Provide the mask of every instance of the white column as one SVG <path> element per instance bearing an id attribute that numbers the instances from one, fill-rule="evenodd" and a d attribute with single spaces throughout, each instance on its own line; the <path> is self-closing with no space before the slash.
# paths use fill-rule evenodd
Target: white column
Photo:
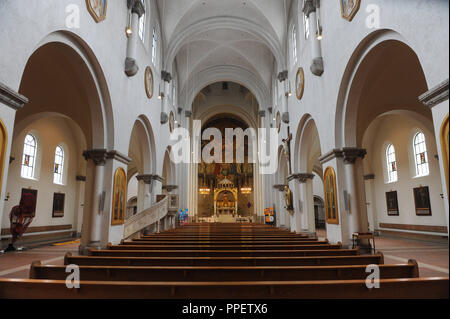
<path id="1" fill-rule="evenodd" d="M 76 178 L 77 182 L 76 189 L 77 193 L 76 200 L 75 216 L 74 227 L 78 235 L 79 233 L 80 235 L 82 228 L 83 215 L 84 207 L 84 201 L 85 187 L 86 177 L 84 176 L 77 176 Z"/>
<path id="2" fill-rule="evenodd" d="M 364 157 L 366 153 L 366 151 L 362 149 L 350 148 L 343 148 L 344 164 L 344 169 L 346 180 L 346 188 L 348 195 L 349 210 L 348 221 L 349 225 L 347 239 L 351 239 L 354 232 L 366 232 L 368 227 L 363 227 L 363 223 L 367 224 L 367 218 L 364 184 L 363 176 L 358 172 L 359 164 L 357 160 Z"/>
<path id="3" fill-rule="evenodd" d="M 371 174 L 372 175 L 368 175 L 364 176 L 365 182 L 365 186 L 367 206 L 367 213 L 369 225 L 369 229 L 372 233 L 375 229 L 377 224 L 376 207 L 376 203 L 374 195 L 374 189 L 375 191 L 374 183 L 375 175 Z"/>
<path id="4" fill-rule="evenodd" d="M 100 149 L 96 150 L 85 151 L 83 154 L 86 160 L 92 160 L 95 165 L 94 172 L 94 181 L 92 189 L 92 201 L 89 212 L 84 212 L 89 214 L 89 219 L 85 219 L 89 221 L 89 231 L 87 241 L 87 248 L 101 248 L 102 228 L 103 224 L 102 215 L 102 208 L 101 206 L 102 194 L 104 190 L 104 175 L 107 156 L 107 151 L 104 149 Z"/>
<path id="5" fill-rule="evenodd" d="M 172 79 L 172 77 L 170 73 L 162 70 L 161 75 L 161 80 L 163 83 L 163 89 L 162 104 L 161 117 L 160 121 L 162 125 L 168 122 L 169 118 L 169 103 L 170 87 L 170 83 Z"/>
<path id="6" fill-rule="evenodd" d="M 324 71 L 323 65 L 323 61 L 321 49 L 321 44 L 317 37 L 317 31 L 318 17 L 317 12 L 320 7 L 320 1 L 316 0 L 306 0 L 304 4 L 303 11 L 308 18 L 309 16 L 310 30 L 310 36 L 309 36 L 311 48 L 312 63 L 310 69 L 313 74 L 317 76 L 321 76 Z"/>
<path id="7" fill-rule="evenodd" d="M 282 117 L 282 121 L 285 123 L 289 123 L 289 119 L 288 100 L 287 102 L 288 96 L 287 92 L 288 90 L 288 80 L 289 82 L 288 75 L 288 71 L 286 70 L 287 71 L 283 71 L 278 74 L 278 79 L 282 85 L 283 92 L 282 97 L 281 103 Z"/>
<path id="8" fill-rule="evenodd" d="M 138 37 L 139 19 L 145 12 L 145 9 L 141 1 L 137 0 L 132 0 L 128 2 L 128 9 L 131 13 L 131 33 L 127 33 L 128 39 L 125 64 L 125 72 L 129 77 L 136 75 L 139 69 L 136 60 L 136 49 L 138 41 L 139 35 Z"/>

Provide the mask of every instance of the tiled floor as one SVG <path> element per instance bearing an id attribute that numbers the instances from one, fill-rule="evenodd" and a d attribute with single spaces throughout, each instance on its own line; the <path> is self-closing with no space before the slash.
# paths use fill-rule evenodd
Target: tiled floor
<path id="1" fill-rule="evenodd" d="M 420 275 L 422 277 L 449 277 L 449 249 L 448 244 L 431 243 L 422 241 L 382 237 L 376 237 L 376 246 L 377 250 L 383 252 L 386 264 L 398 264 L 407 263 L 409 259 L 414 259 L 418 262 Z M 78 242 L 66 245 L 60 246 L 46 246 L 25 251 L 0 255 L 0 277 L 7 278 L 28 278 L 30 264 L 34 261 L 38 260 L 45 264 L 62 265 L 64 256 L 68 251 L 75 255 L 78 253 Z M 325 237 L 325 233 L 319 233 L 319 237 Z"/>
<path id="2" fill-rule="evenodd" d="M 73 255 L 78 254 L 78 249 L 79 243 L 72 243 L 67 245 L 53 246 L 45 246 L 20 252 L 8 253 L 0 255 L 0 278 L 29 278 L 29 269 L 32 262 L 39 261 L 44 264 L 63 265 L 64 257 L 67 252 L 71 252 Z"/>
<path id="3" fill-rule="evenodd" d="M 398 264 L 407 263 L 409 259 L 415 259 L 419 265 L 419 275 L 422 277 L 449 277 L 449 248 L 448 243 L 437 243 L 418 240 L 387 237 L 376 237 L 375 240 L 376 249 L 384 254 L 385 264 Z M 318 230 L 316 235 L 320 238 L 326 238 L 326 230 Z"/>

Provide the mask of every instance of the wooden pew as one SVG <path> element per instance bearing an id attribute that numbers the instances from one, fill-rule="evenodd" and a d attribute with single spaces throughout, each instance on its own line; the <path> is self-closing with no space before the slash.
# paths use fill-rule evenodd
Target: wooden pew
<path id="1" fill-rule="evenodd" d="M 343 247 L 340 244 L 336 245 L 327 244 L 313 245 L 225 245 L 207 245 L 209 244 L 202 245 L 181 245 L 177 246 L 173 245 L 139 245 L 123 244 L 121 245 L 108 245 L 107 248 L 113 250 L 320 250 L 339 249 Z"/>
<path id="2" fill-rule="evenodd" d="M 346 280 L 365 279 L 368 275 L 365 264 L 354 266 L 336 266 L 294 267 L 290 266 L 268 267 L 154 267 L 80 266 L 80 279 L 84 281 L 181 281 L 210 281 L 213 277 L 215 281 L 286 281 L 327 280 Z M 419 278 L 418 266 L 414 260 L 410 260 L 408 264 L 394 265 L 380 265 L 380 279 L 409 278 Z M 63 280 L 67 279 L 66 266 L 57 266 L 43 265 L 38 261 L 32 264 L 30 268 L 30 279 Z"/>
<path id="3" fill-rule="evenodd" d="M 131 241 L 122 241 L 121 244 L 124 245 L 187 245 L 267 245 L 271 244 L 278 245 L 318 245 L 322 244 L 325 245 L 330 243 L 327 241 L 298 241 L 294 240 L 290 241 L 276 241 L 268 240 L 254 241 L 250 240 L 240 241 L 227 241 L 219 240 L 221 241 L 209 240 L 195 240 L 173 241 L 138 241 L 135 240 Z"/>
<path id="4" fill-rule="evenodd" d="M 371 255 L 341 256 L 317 256 L 295 257 L 120 257 L 98 256 L 73 256 L 68 252 L 64 258 L 65 265 L 74 264 L 74 265 L 83 266 L 95 265 L 100 266 L 321 266 L 344 265 L 355 265 L 384 264 L 383 254 Z"/>
<path id="5" fill-rule="evenodd" d="M 359 249 L 344 249 L 322 250 L 150 250 L 93 250 L 88 253 L 92 256 L 106 256 L 129 257 L 270 257 L 293 256 L 350 256 L 359 255 Z"/>
<path id="6" fill-rule="evenodd" d="M 221 242 L 257 242 L 264 241 L 276 243 L 294 242 L 307 243 L 312 243 L 320 241 L 316 238 L 300 238 L 302 239 L 294 238 L 274 238 L 262 237 L 260 238 L 250 237 L 196 237 L 198 238 L 192 237 L 184 238 L 182 237 L 167 237 L 163 238 L 142 238 L 132 239 L 132 242 L 143 242 L 147 243 L 168 242 L 172 243 L 187 242 L 195 242 L 202 241 Z"/>
<path id="7" fill-rule="evenodd" d="M 45 298 L 60 299 L 64 298 L 77 299 L 91 299 L 95 298 L 112 299 L 184 299 L 188 300 L 197 299 L 334 299 L 397 299 L 413 298 L 449 299 L 449 278 L 410 278 L 408 279 L 380 279 L 380 288 L 367 289 L 366 280 L 301 281 L 227 282 L 146 282 L 80 281 L 80 289 L 68 289 L 65 281 L 59 281 L 23 279 L 0 279 L 0 298 L 40 299 Z"/>

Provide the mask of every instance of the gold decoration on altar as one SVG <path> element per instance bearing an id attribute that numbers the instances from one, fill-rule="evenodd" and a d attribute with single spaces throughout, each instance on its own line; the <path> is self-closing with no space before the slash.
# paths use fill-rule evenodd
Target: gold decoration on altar
<path id="1" fill-rule="evenodd" d="M 232 213 L 233 215 L 237 214 L 238 202 L 238 190 L 231 181 L 225 178 L 225 179 L 221 181 L 218 185 L 218 187 L 214 189 L 214 212 L 216 216 L 220 213 Z M 220 195 L 222 195 L 222 200 L 220 200 Z M 227 196 L 231 195 L 232 199 Z"/>

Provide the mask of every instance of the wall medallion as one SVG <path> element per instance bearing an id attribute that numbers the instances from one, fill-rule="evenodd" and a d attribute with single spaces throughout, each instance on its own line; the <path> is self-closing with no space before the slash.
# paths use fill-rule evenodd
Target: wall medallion
<path id="1" fill-rule="evenodd" d="M 153 96 L 154 90 L 154 81 L 153 74 L 152 70 L 150 66 L 148 66 L 145 71 L 145 88 L 147 96 L 150 100 Z"/>
<path id="2" fill-rule="evenodd" d="M 295 85 L 296 87 L 296 95 L 299 100 L 301 100 L 303 96 L 304 92 L 304 88 L 305 82 L 304 72 L 303 68 L 300 67 L 297 72 Z"/>
<path id="3" fill-rule="evenodd" d="M 281 131 L 281 116 L 280 112 L 277 112 L 276 119 L 276 125 L 278 133 Z"/>
<path id="4" fill-rule="evenodd" d="M 169 119 L 169 126 L 171 134 L 173 132 L 175 127 L 174 120 L 174 113 L 172 112 L 170 112 Z"/>
<path id="5" fill-rule="evenodd" d="M 359 10 L 360 6 L 361 0 L 340 0 L 341 12 L 342 17 L 347 20 L 351 21 Z"/>
<path id="6" fill-rule="evenodd" d="M 107 11 L 107 5 L 108 1 L 106 0 L 86 0 L 87 8 L 89 12 L 96 22 L 98 23 L 104 20 L 105 20 Z"/>

